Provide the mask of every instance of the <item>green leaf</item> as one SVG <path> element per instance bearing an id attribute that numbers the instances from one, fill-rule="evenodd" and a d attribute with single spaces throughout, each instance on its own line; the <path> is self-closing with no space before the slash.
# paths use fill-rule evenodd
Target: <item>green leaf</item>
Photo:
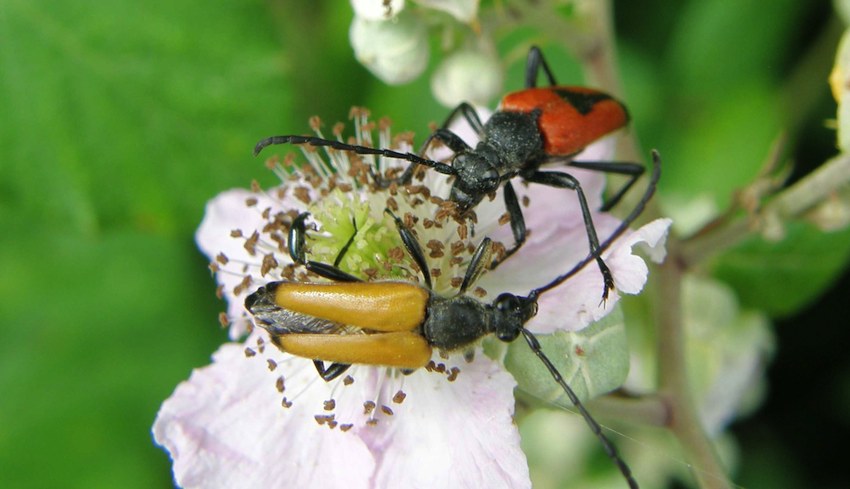
<path id="1" fill-rule="evenodd" d="M 629 367 L 629 353 L 622 311 L 617 307 L 601 320 L 578 332 L 559 331 L 551 335 L 538 336 L 543 352 L 553 363 L 580 400 L 584 400 L 601 395 L 618 387 L 625 381 Z M 523 340 L 519 339 L 509 346 L 504 362 L 507 369 L 514 375 L 521 390 L 543 400 L 565 408 L 573 408 L 572 403 L 544 365 Z"/>
<path id="2" fill-rule="evenodd" d="M 669 41 L 669 57 L 673 75 L 676 81 L 689 89 L 693 95 L 710 103 L 725 96 L 729 89 L 733 89 L 746 79 L 765 79 L 777 70 L 778 62 L 793 45 L 793 38 L 788 36 L 788 28 L 799 22 L 798 16 L 805 4 L 794 0 L 778 0 L 770 2 L 755 0 L 740 0 L 736 2 L 689 2 L 682 10 Z"/>
<path id="3" fill-rule="evenodd" d="M 48 2 L 9 0 L 0 7 L 0 31 L 5 42 L 0 43 L 0 106 L 5 114 L 0 120 L 0 161 L 4 168 L 0 215 L 32 215 L 46 224 L 93 234 L 105 228 L 128 226 L 171 233 L 198 224 L 205 200 L 227 187 L 249 184 L 252 175 L 263 174 L 262 162 L 251 158 L 252 144 L 279 124 L 279 113 L 285 113 L 293 95 L 281 78 L 284 63 L 277 59 L 277 47 L 268 16 L 260 5 L 202 4 L 190 0 L 137 2 L 123 0 L 88 5 L 70 1 Z"/>
<path id="4" fill-rule="evenodd" d="M 211 352 L 227 338 L 215 318 L 223 306 L 214 296 L 215 285 L 192 239 L 206 201 L 222 191 L 270 175 L 250 152 L 257 139 L 279 131 L 295 97 L 284 75 L 290 60 L 280 54 L 279 38 L 265 2 L 202 3 L 194 0 L 85 2 L 65 0 L 10 0 L 0 2 L 0 208 L 0 294 L 0 313 L 6 326 L 0 329 L 0 487 L 136 488 L 173 487 L 167 456 L 151 442 L 150 428 L 160 404 L 192 369 L 208 363 Z M 300 116 L 297 127 L 306 127 L 306 117 Z"/>
<path id="5" fill-rule="evenodd" d="M 758 237 L 751 238 L 719 257 L 714 264 L 714 275 L 733 286 L 742 304 L 746 307 L 762 309 L 774 316 L 788 315 L 803 307 L 816 298 L 830 285 L 850 260 L 850 229 L 832 233 L 826 233 L 809 224 L 796 222 L 787 224 L 786 236 L 781 242 L 770 242 Z"/>
<path id="6" fill-rule="evenodd" d="M 664 214 L 674 218 L 676 230 L 686 235 L 728 207 L 736 190 L 751 182 L 767 157 L 772 143 L 787 126 L 789 117 L 782 92 L 781 61 L 792 45 L 786 29 L 800 21 L 796 17 L 804 4 L 790 0 L 771 2 L 746 0 L 738 2 L 689 2 L 683 6 L 666 44 L 665 71 L 658 81 L 667 85 L 655 104 L 664 108 L 658 135 L 643 142 L 659 149 L 664 160 L 664 176 L 661 183 Z M 644 124 L 636 114 L 637 125 Z"/>
<path id="7" fill-rule="evenodd" d="M 664 210 L 673 218 L 679 228 L 691 224 L 688 214 L 691 205 L 703 198 L 715 211 L 726 208 L 732 200 L 734 192 L 748 184 L 755 178 L 767 157 L 771 144 L 779 133 L 781 119 L 776 96 L 765 83 L 740 83 L 709 104 L 689 107 L 687 114 L 672 115 L 677 124 L 668 126 L 670 130 L 657 145 L 664 160 L 664 173 L 662 184 L 665 190 Z"/>
<path id="8" fill-rule="evenodd" d="M 57 235 L 48 231 L 4 228 L 17 238 L 0 249 L 0 267 L 5 271 L 0 281 L 0 314 L 8 326 L 0 331 L 0 426 L 0 466 L 16 468 L 0 472 L 0 487 L 165 487 L 171 478 L 166 456 L 152 444 L 149 431 L 159 405 L 192 368 L 206 364 L 214 347 L 227 339 L 214 318 L 223 305 L 214 299 L 212 279 L 203 270 L 204 260 L 186 239 L 173 239 L 136 232 L 116 232 L 99 239 Z M 49 459 L 51 470 L 44 470 L 44 461 Z"/>

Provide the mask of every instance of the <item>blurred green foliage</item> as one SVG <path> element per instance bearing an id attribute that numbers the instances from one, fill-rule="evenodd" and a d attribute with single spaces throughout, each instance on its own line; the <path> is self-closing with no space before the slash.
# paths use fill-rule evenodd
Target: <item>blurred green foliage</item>
<path id="1" fill-rule="evenodd" d="M 320 114 L 328 126 L 346 118 L 350 105 L 368 106 L 376 116 L 391 115 L 397 130 L 414 130 L 421 141 L 429 122 L 440 121 L 447 111 L 432 100 L 427 76 L 403 87 L 382 87 L 352 57 L 346 34 L 352 14 L 347 3 L 171 0 L 131 1 L 6 0 L 0 4 L 0 288 L 0 487 L 171 487 L 168 457 L 152 444 L 149 430 L 160 402 L 226 339 L 215 316 L 224 307 L 215 297 L 205 258 L 194 248 L 193 235 L 206 201 L 227 188 L 248 185 L 253 178 L 270 185 L 276 180 L 250 152 L 258 138 L 282 132 L 307 132 L 307 117 Z M 785 1 L 718 2 L 656 0 L 616 3 L 622 76 L 637 135 L 644 146 L 660 148 L 666 162 L 661 199 L 684 199 L 705 195 L 721 210 L 727 206 L 734 190 L 753 179 L 782 128 L 788 128 L 789 152 L 804 168 L 817 164 L 833 147 L 810 149 L 810 128 L 821 142 L 831 107 L 825 82 L 839 30 L 827 3 Z M 780 260 L 750 241 L 717 261 L 717 271 L 739 290 L 743 305 L 788 315 L 816 297 L 846 264 L 850 233 L 825 235 L 810 228 L 795 228 L 788 242 L 772 250 L 792 265 L 762 276 Z M 757 454 L 765 476 L 747 470 L 747 485 L 755 487 L 784 469 L 794 481 L 800 469 L 773 464 L 788 448 L 776 445 L 771 453 Z M 563 82 L 580 83 L 576 66 L 557 46 L 543 44 Z M 541 41 L 531 28 L 501 39 L 499 49 L 507 53 L 522 43 Z M 507 89 L 521 87 L 522 60 L 515 57 L 508 68 Z M 812 267 L 811 254 L 829 258 Z"/>

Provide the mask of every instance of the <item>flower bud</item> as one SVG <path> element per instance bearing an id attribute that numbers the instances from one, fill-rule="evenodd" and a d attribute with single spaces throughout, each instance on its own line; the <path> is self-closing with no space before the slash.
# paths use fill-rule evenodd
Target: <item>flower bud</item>
<path id="1" fill-rule="evenodd" d="M 397 16 L 404 8 L 405 4 L 404 0 L 351 0 L 351 4 L 357 18 L 373 21 L 382 21 L 389 20 Z"/>
<path id="2" fill-rule="evenodd" d="M 417 4 L 424 7 L 448 13 L 461 23 L 471 23 L 476 19 L 479 5 L 479 0 L 418 0 Z"/>
<path id="3" fill-rule="evenodd" d="M 427 64 L 429 52 L 426 27 L 413 15 L 403 14 L 390 21 L 371 21 L 356 16 L 350 28 L 349 37 L 357 60 L 384 82 L 390 84 L 401 84 L 411 81 L 423 72 Z"/>
<path id="4" fill-rule="evenodd" d="M 469 49 L 465 49 L 456 52 L 444 59 L 433 75 L 431 81 L 432 92 L 438 101 L 445 106 L 453 107 L 462 102 L 468 102 L 474 105 L 486 105 L 502 91 L 503 79 L 503 74 L 501 66 L 497 58 L 490 53 Z"/>

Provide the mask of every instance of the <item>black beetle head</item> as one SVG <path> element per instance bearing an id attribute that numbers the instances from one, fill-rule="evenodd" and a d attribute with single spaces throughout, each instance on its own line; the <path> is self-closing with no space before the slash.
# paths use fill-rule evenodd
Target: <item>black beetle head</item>
<path id="1" fill-rule="evenodd" d="M 516 339 L 519 335 L 525 323 L 533 317 L 537 312 L 537 302 L 531 299 L 514 295 L 509 293 L 504 293 L 499 295 L 493 303 L 496 313 L 496 318 L 494 330 L 495 335 L 502 341 L 506 342 L 510 342 Z"/>

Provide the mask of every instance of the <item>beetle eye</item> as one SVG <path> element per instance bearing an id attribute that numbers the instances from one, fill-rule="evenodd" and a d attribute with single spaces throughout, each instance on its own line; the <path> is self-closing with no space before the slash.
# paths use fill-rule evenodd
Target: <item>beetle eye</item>
<path id="1" fill-rule="evenodd" d="M 456 203 L 460 212 L 463 213 L 469 209 L 475 206 L 478 202 L 471 196 L 456 185 L 452 187 L 450 195 L 451 200 Z"/>
<path id="2" fill-rule="evenodd" d="M 500 182 L 499 175 L 494 169 L 490 169 L 483 174 L 481 179 L 482 189 L 485 193 L 489 193 L 494 191 L 498 189 Z"/>
<path id="3" fill-rule="evenodd" d="M 517 338 L 519 334 L 519 330 L 515 328 L 510 329 L 497 332 L 497 336 L 500 341 L 507 342 L 512 342 Z"/>
<path id="4" fill-rule="evenodd" d="M 494 303 L 497 309 L 501 312 L 508 312 L 515 309 L 518 303 L 517 298 L 513 294 L 507 293 L 501 293 L 497 298 Z"/>

